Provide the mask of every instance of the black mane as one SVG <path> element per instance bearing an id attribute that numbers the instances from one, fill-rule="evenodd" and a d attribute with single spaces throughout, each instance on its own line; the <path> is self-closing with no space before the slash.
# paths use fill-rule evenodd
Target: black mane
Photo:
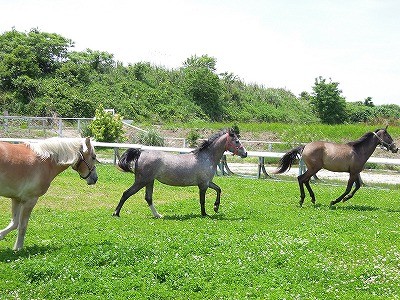
<path id="1" fill-rule="evenodd" d="M 196 155 L 205 150 L 208 149 L 213 142 L 223 135 L 227 133 L 232 134 L 234 134 L 233 130 L 229 129 L 224 129 L 219 132 L 214 134 L 206 140 L 201 143 L 197 148 L 192 151 L 192 153 L 194 153 Z"/>
<path id="2" fill-rule="evenodd" d="M 363 136 L 356 140 L 351 142 L 348 142 L 347 145 L 357 148 L 356 147 L 360 146 L 360 144 L 362 144 L 368 140 L 376 133 L 382 129 L 378 129 L 374 131 L 376 132 L 368 132 L 363 135 Z"/>

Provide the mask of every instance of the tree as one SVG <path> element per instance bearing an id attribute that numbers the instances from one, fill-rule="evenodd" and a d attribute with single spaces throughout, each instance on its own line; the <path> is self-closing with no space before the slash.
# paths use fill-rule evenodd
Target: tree
<path id="1" fill-rule="evenodd" d="M 375 106 L 373 102 L 371 97 L 367 97 L 364 101 L 364 105 L 369 107 L 373 107 Z"/>
<path id="2" fill-rule="evenodd" d="M 326 80 L 320 76 L 320 77 L 315 79 L 315 85 L 312 87 L 313 91 L 312 96 L 311 103 L 315 111 L 319 117 L 322 123 L 329 124 L 338 124 L 343 123 L 346 119 L 346 104 L 345 100 L 341 95 L 342 91 L 338 89 L 339 83 L 333 82 L 330 78 L 330 82 L 326 82 Z"/>
<path id="3" fill-rule="evenodd" d="M 215 59 L 207 56 L 195 57 L 197 56 L 193 56 L 185 61 L 183 70 L 184 78 L 184 86 L 186 93 L 195 103 L 201 107 L 205 114 L 206 114 L 213 120 L 221 120 L 222 112 L 222 104 L 219 97 L 222 95 L 222 85 L 218 76 L 214 72 L 216 63 Z"/>
<path id="4" fill-rule="evenodd" d="M 216 59 L 207 55 L 203 55 L 199 57 L 195 55 L 189 58 L 183 63 L 184 67 L 185 67 L 205 68 L 212 72 L 216 72 Z"/>

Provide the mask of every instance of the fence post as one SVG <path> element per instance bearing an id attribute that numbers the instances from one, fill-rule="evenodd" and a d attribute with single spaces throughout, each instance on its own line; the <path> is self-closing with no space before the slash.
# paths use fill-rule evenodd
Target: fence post
<path id="1" fill-rule="evenodd" d="M 59 137 L 62 137 L 62 120 L 63 119 L 59 118 L 59 124 L 58 133 Z"/>
<path id="2" fill-rule="evenodd" d="M 77 128 L 78 126 L 77 130 L 78 128 L 78 133 L 81 133 L 81 121 L 82 120 L 78 119 L 78 124 Z"/>

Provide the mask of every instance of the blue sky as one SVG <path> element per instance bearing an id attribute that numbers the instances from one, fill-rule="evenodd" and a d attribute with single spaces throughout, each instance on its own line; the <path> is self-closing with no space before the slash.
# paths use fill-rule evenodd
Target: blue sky
<path id="1" fill-rule="evenodd" d="M 297 95 L 303 91 L 311 92 L 316 77 L 320 76 L 340 83 L 339 87 L 347 101 L 361 101 L 370 96 L 375 104 L 400 104 L 400 23 L 398 19 L 400 1 L 390 0 L 305 1 L 233 0 L 212 1 L 208 0 L 148 0 L 144 1 L 112 0 L 0 0 L 0 34 L 14 28 L 19 31 L 28 31 L 34 27 L 42 31 L 57 33 L 75 42 L 75 49 L 79 51 L 87 48 L 113 53 L 115 59 L 126 64 L 144 61 L 169 68 L 179 68 L 189 56 L 206 54 L 217 59 L 217 72 L 231 72 L 246 82 L 262 84 L 266 87 L 285 88 Z"/>

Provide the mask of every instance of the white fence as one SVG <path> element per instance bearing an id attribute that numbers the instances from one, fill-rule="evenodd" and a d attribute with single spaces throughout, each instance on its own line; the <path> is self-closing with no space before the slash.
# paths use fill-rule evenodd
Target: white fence
<path id="1" fill-rule="evenodd" d="M 93 120 L 92 118 L 69 118 L 47 117 L 40 117 L 18 116 L 9 116 L 0 116 L 0 128 L 7 132 L 17 129 L 18 130 L 25 129 L 29 131 L 32 130 L 39 130 L 45 133 L 48 131 L 62 138 L 68 130 L 74 131 L 74 135 L 78 136 L 81 131 L 83 124 L 89 122 Z"/>

